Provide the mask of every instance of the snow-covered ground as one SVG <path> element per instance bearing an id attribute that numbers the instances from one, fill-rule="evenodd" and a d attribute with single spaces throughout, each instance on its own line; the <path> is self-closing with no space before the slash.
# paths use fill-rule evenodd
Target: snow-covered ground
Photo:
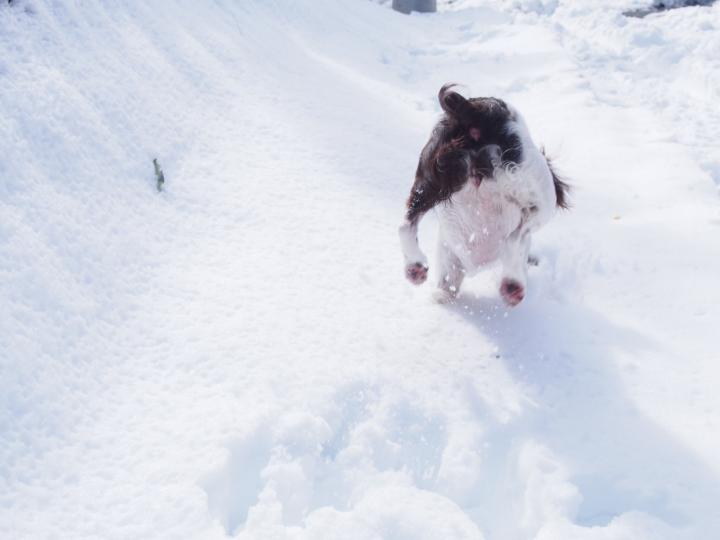
<path id="1" fill-rule="evenodd" d="M 405 16 L 368 0 L 118 0 L 17 0 L 0 11 L 0 539 L 504 540 L 696 540 L 720 537 L 720 312 L 720 6 L 678 9 L 642 18 L 625 18 L 621 11 L 644 4 L 633 0 L 460 0 L 442 3 L 438 14 Z M 534 135 L 574 185 L 573 206 L 535 236 L 541 266 L 531 269 L 529 297 L 509 312 L 498 299 L 493 271 L 474 278 L 453 307 L 432 304 L 429 285 L 414 289 L 404 281 L 396 231 L 420 150 L 438 114 L 435 93 L 447 81 L 465 83 L 468 94 L 501 96 L 522 110 Z M 156 156 L 166 172 L 165 191 L 156 192 L 152 163 Z M 427 219 L 420 240 L 432 254 L 435 223 Z"/>

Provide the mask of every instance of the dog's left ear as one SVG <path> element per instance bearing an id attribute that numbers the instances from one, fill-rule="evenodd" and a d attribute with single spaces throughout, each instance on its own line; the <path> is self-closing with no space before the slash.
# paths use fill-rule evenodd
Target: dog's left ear
<path id="1" fill-rule="evenodd" d="M 471 106 L 466 98 L 451 89 L 458 85 L 451 83 L 449 83 L 442 86 L 438 94 L 439 103 L 445 112 L 459 120 L 466 118 L 471 114 Z"/>

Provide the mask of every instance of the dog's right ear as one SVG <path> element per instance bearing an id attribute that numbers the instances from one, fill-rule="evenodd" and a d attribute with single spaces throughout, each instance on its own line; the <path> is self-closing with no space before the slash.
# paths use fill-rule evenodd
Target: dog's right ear
<path id="1" fill-rule="evenodd" d="M 471 107 L 467 99 L 451 89 L 458 85 L 451 83 L 443 85 L 438 94 L 439 103 L 444 111 L 448 114 L 458 119 L 467 118 L 471 111 Z"/>

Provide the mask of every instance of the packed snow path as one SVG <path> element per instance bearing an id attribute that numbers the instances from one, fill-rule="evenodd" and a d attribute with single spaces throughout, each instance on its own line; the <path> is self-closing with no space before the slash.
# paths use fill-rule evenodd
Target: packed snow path
<path id="1" fill-rule="evenodd" d="M 0 467 L 0 539 L 58 539 L 521 540 L 707 539 L 720 537 L 720 411 L 718 354 L 720 250 L 719 56 L 720 7 L 683 9 L 641 19 L 624 19 L 624 3 L 464 0 L 434 15 L 404 16 L 366 0 L 66 1 L 20 0 L 0 7 Z M 522 110 L 534 135 L 574 184 L 573 207 L 536 235 L 540 266 L 530 272 L 529 297 L 510 312 L 498 300 L 493 272 L 472 279 L 456 305 L 443 308 L 430 302 L 430 287 L 413 288 L 404 282 L 396 232 L 420 148 L 438 114 L 434 93 L 446 81 L 465 83 L 470 94 L 502 96 Z M 165 192 L 155 191 L 152 159 L 157 157 L 166 174 Z M 432 253 L 435 225 L 430 218 L 421 231 L 421 243 Z"/>

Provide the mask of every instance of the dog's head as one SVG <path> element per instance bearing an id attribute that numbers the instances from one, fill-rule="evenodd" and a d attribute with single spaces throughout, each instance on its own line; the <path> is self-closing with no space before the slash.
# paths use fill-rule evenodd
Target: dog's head
<path id="1" fill-rule="evenodd" d="M 445 115 L 443 122 L 445 126 L 444 148 L 437 157 L 439 165 L 445 169 L 450 168 L 450 161 L 454 161 L 456 170 L 466 170 L 467 177 L 474 178 L 478 184 L 484 178 L 491 178 L 495 168 L 519 163 L 522 158 L 522 146 L 520 138 L 515 134 L 513 127 L 516 122 L 515 114 L 504 101 L 491 97 L 466 98 L 451 89 L 456 85 L 446 84 L 439 91 L 438 98 Z M 458 160 L 463 160 L 466 164 L 463 168 Z"/>

